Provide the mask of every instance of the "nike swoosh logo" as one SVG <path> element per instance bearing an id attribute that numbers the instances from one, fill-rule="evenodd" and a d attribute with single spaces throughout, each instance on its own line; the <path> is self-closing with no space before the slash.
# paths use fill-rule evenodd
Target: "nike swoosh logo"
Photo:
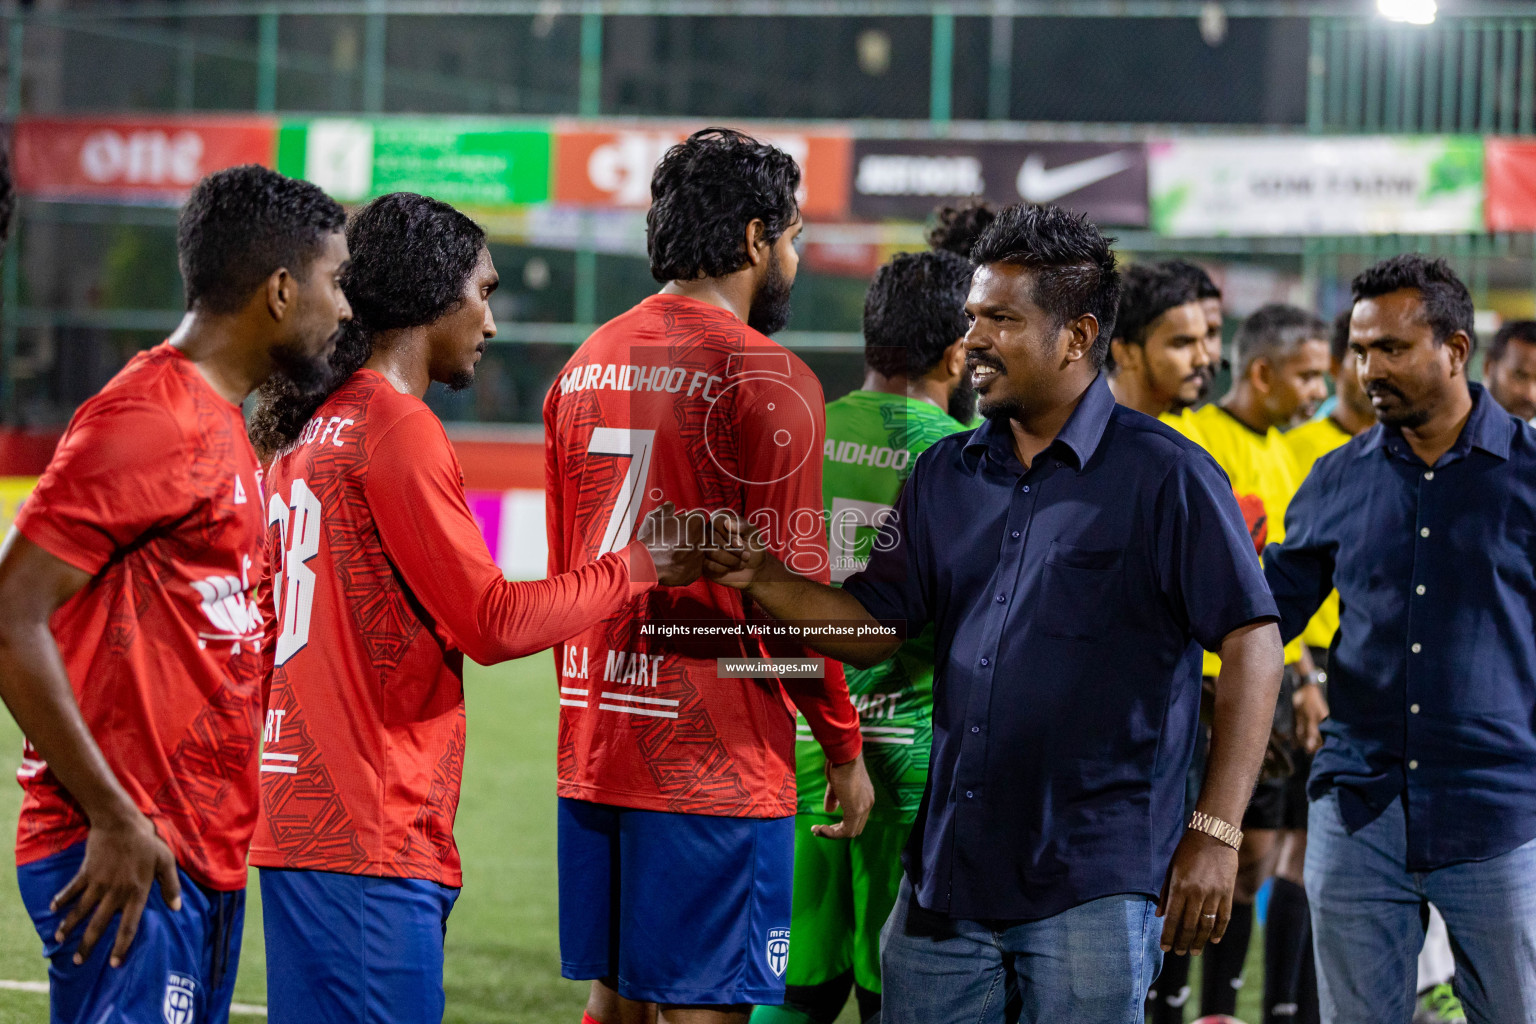
<path id="1" fill-rule="evenodd" d="M 1130 152 L 1116 151 L 1092 158 L 1047 169 L 1041 156 L 1032 153 L 1025 159 L 1018 174 L 1016 184 L 1019 195 L 1025 200 L 1033 203 L 1046 204 L 1130 168 L 1136 162 Z"/>

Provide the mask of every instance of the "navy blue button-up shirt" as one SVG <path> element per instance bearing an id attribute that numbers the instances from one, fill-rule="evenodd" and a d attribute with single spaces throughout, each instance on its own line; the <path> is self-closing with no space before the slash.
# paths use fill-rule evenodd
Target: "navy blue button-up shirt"
<path id="1" fill-rule="evenodd" d="M 1095 380 L 1055 441 L 1025 469 L 1014 456 L 1007 422 L 994 422 L 938 442 L 920 457 L 865 569 L 843 585 L 875 618 L 916 630 L 936 624 L 933 745 L 929 784 L 905 859 L 921 906 L 959 918 L 1025 920 L 1047 917 L 1102 896 L 1128 892 L 1156 898 L 1184 824 L 1185 779 L 1197 727 L 1202 646 L 1215 650 L 1234 628 L 1276 616 L 1249 534 L 1226 476 L 1203 450 L 1150 417 L 1118 405 L 1102 376 Z"/>
<path id="2" fill-rule="evenodd" d="M 1346 827 L 1353 831 L 1369 823 L 1392 801 L 1406 795 L 1408 870 L 1422 871 L 1503 854 L 1536 837 L 1536 432 L 1502 410 L 1481 386 L 1473 385 L 1474 408 L 1455 446 L 1431 468 L 1418 459 L 1398 429 L 1377 425 L 1318 461 L 1288 508 L 1284 543 L 1266 548 L 1265 565 L 1288 639 L 1299 633 L 1330 589 L 1340 592 L 1340 625 L 1329 660 L 1330 718 L 1322 727 L 1326 742 L 1314 761 L 1309 790 L 1314 799 L 1336 788 Z"/>

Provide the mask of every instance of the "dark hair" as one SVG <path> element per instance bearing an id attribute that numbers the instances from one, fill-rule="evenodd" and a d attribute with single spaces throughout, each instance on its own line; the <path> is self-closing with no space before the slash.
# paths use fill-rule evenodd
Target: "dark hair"
<path id="1" fill-rule="evenodd" d="M 1502 360 L 1507 350 L 1510 341 L 1515 340 L 1530 345 L 1536 345 L 1536 320 L 1517 320 L 1502 325 L 1494 335 L 1491 341 L 1485 359 L 1490 362 L 1498 362 Z"/>
<path id="2" fill-rule="evenodd" d="M 934 223 L 927 233 L 926 239 L 932 248 L 957 254 L 968 258 L 976 241 L 984 230 L 993 223 L 997 215 L 996 208 L 984 200 L 974 199 L 959 206 L 948 205 L 937 208 L 933 213 Z"/>
<path id="3" fill-rule="evenodd" d="M 283 267 L 301 279 L 325 237 L 342 229 L 346 216 L 341 206 L 313 184 L 284 176 L 260 165 L 248 164 L 209 174 L 198 183 L 180 212 L 177 237 L 178 263 L 183 278 L 186 309 L 200 306 L 212 312 L 227 313 L 238 311 L 271 274 Z"/>
<path id="4" fill-rule="evenodd" d="M 647 215 L 647 245 L 652 276 L 659 282 L 723 277 L 740 269 L 749 262 L 744 243 L 744 229 L 754 218 L 764 221 L 766 242 L 773 244 L 798 218 L 796 195 L 802 177 L 795 161 L 781 150 L 729 128 L 705 128 L 669 149 L 656 168 L 651 183 L 652 204 Z"/>
<path id="5" fill-rule="evenodd" d="M 1238 373 L 1245 372 L 1258 358 L 1267 358 L 1273 363 L 1278 363 L 1293 354 L 1300 345 L 1309 340 L 1330 338 L 1329 329 L 1319 317 L 1308 311 L 1291 305 L 1272 303 L 1261 307 L 1242 322 L 1234 338 Z"/>
<path id="6" fill-rule="evenodd" d="M 446 203 L 413 193 L 399 192 L 379 197 L 354 213 L 346 229 L 351 260 L 341 282 L 354 316 L 344 326 L 329 360 L 329 371 L 322 387 L 307 390 L 278 375 L 261 385 L 250 431 L 253 443 L 264 458 L 276 454 L 297 438 L 317 408 L 370 357 L 376 333 L 430 324 L 458 307 L 485 243 L 485 232 L 472 220 Z"/>
<path id="7" fill-rule="evenodd" d="M 1352 313 L 1352 308 L 1346 308 L 1335 317 L 1332 324 L 1332 332 L 1330 338 L 1330 356 L 1334 361 L 1342 364 L 1349 351 L 1349 330 Z"/>
<path id="8" fill-rule="evenodd" d="M 1000 209 L 996 218 L 977 241 L 971 252 L 972 264 L 1009 263 L 1034 271 L 1033 301 L 1060 326 L 1079 315 L 1092 314 L 1098 319 L 1099 331 L 1088 357 L 1094 369 L 1103 367 L 1114 331 L 1120 285 L 1120 277 L 1112 247 L 1113 239 L 1106 238 L 1084 215 L 1074 214 L 1057 207 L 1017 204 Z"/>
<path id="9" fill-rule="evenodd" d="M 1431 259 L 1419 253 L 1407 253 L 1379 262 L 1355 277 L 1352 283 L 1352 297 L 1355 302 L 1384 295 L 1403 289 L 1417 289 L 1420 294 L 1424 320 L 1432 329 L 1435 343 L 1439 345 L 1458 331 L 1465 331 L 1469 338 L 1472 352 L 1476 349 L 1473 302 L 1467 289 L 1444 258 Z"/>
<path id="10" fill-rule="evenodd" d="M 901 252 L 878 270 L 866 295 L 863 318 L 866 365 L 886 376 L 920 376 L 938 363 L 945 350 L 968 331 L 964 308 L 974 267 L 967 260 L 948 251 L 932 251 L 915 254 Z"/>
<path id="11" fill-rule="evenodd" d="M 1144 345 L 1149 328 L 1166 311 L 1199 300 L 1195 283 L 1189 275 L 1177 273 L 1162 264 L 1134 264 L 1123 272 L 1114 336 L 1129 344 Z"/>
<path id="12" fill-rule="evenodd" d="M 1222 292 L 1206 270 L 1198 265 L 1186 260 L 1176 258 L 1164 261 L 1158 264 L 1160 268 L 1188 280 L 1195 291 L 1196 299 L 1222 299 Z"/>

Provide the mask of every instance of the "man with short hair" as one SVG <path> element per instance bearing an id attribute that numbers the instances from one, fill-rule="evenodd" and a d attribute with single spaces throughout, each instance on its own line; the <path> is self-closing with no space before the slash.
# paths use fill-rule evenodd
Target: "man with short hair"
<path id="1" fill-rule="evenodd" d="M 825 678 L 792 677 L 767 666 L 754 676 L 720 675 L 720 661 L 806 655 L 804 646 L 755 630 L 761 617 L 737 595 L 701 580 L 689 587 L 648 594 L 557 648 L 561 711 L 558 768 L 562 974 L 593 982 L 586 1017 L 597 1024 L 620 1024 L 654 1012 L 663 1024 L 746 1021 L 752 1005 L 781 1005 L 789 942 L 795 814 L 795 729 L 791 701 L 826 754 L 831 795 L 843 818 L 812 828 L 818 843 L 859 834 L 874 800 L 856 714 L 840 666 L 824 664 Z M 819 383 L 802 361 L 767 337 L 785 326 L 797 263 L 799 169 L 786 153 L 730 129 L 705 129 L 669 150 L 653 173 L 647 239 L 652 273 L 663 289 L 597 330 L 573 355 L 544 402 L 551 572 L 572 571 L 627 540 L 638 515 L 666 496 L 688 509 L 743 516 L 761 525 L 778 553 L 824 581 L 831 578 L 821 511 L 825 404 Z"/>
<path id="2" fill-rule="evenodd" d="M 1185 278 L 1192 283 L 1198 300 L 1205 314 L 1207 327 L 1206 336 L 1207 353 L 1213 376 L 1227 367 L 1222 353 L 1224 320 L 1223 293 L 1208 272 L 1202 267 L 1190 261 L 1175 258 L 1161 262 L 1159 266 L 1166 271 Z"/>
<path id="3" fill-rule="evenodd" d="M 938 441 L 921 456 L 863 571 L 837 589 L 804 579 L 764 552 L 747 530 L 722 522 L 707 570 L 787 623 L 814 634 L 817 650 L 860 666 L 878 662 L 897 650 L 900 633 L 936 628 L 934 743 L 928 792 L 907 847 L 906 877 L 884 934 L 882 1020 L 890 1024 L 1020 1021 L 1129 1021 L 1138 1017 L 1162 950 L 1197 951 L 1223 936 L 1237 864 L 1238 820 L 1252 790 L 1273 713 L 1281 666 L 1279 639 L 1251 543 L 1225 477 L 1208 454 L 1159 422 L 1116 404 L 1101 371 L 1113 329 L 1119 277 L 1109 242 L 1086 220 L 1053 207 L 1006 207 L 974 247 L 966 349 L 985 425 Z M 1202 646 L 1223 652 L 1209 769 L 1196 813 L 1184 823 L 1184 786 L 1197 726 Z"/>
<path id="4" fill-rule="evenodd" d="M 1332 712 L 1313 766 L 1305 875 L 1314 932 L 1322 1018 L 1328 1024 L 1408 1020 L 1414 1012 L 1417 953 L 1423 942 L 1425 904 L 1432 902 L 1444 916 L 1457 962 L 1455 985 L 1470 1022 L 1536 1022 L 1536 659 L 1536 431 L 1503 410 L 1466 373 L 1475 349 L 1471 295 L 1444 260 L 1409 254 L 1378 263 L 1354 279 L 1350 347 L 1380 423 L 1319 460 L 1291 503 L 1287 537 L 1266 550 L 1265 567 L 1287 637 L 1299 635 L 1331 589 L 1340 594 L 1341 619 L 1329 669 Z"/>
<path id="5" fill-rule="evenodd" d="M 52 1021 L 227 1020 L 239 955 L 249 846 L 256 813 L 263 629 L 255 592 L 264 568 L 261 474 L 239 404 L 274 372 L 304 382 L 320 378 L 338 328 L 351 314 L 338 280 L 348 256 L 341 207 L 317 188 L 252 164 L 211 174 L 194 188 L 180 215 L 176 241 L 188 312 L 166 342 L 138 355 L 75 414 L 46 471 L 0 549 L 0 693 L 28 740 L 19 774 L 24 792 L 15 857 L 21 894 L 48 956 Z"/>
<path id="6" fill-rule="evenodd" d="M 1484 359 L 1484 375 L 1486 387 L 1495 400 L 1507 411 L 1519 418 L 1536 425 L 1536 320 L 1519 320 L 1505 324 L 1495 333 Z"/>
<path id="7" fill-rule="evenodd" d="M 925 788 L 932 732 L 933 636 L 931 629 L 905 643 L 895 656 L 871 668 L 847 670 L 848 686 L 860 713 L 868 766 L 878 799 L 863 833 L 844 845 L 816 840 L 810 829 L 832 819 L 822 808 L 826 756 L 804 725 L 797 737 L 797 812 L 792 935 L 785 1006 L 756 1008 L 752 1024 L 833 1024 L 853 989 L 861 1021 L 877 1017 L 881 1001 L 879 935 L 894 904 L 901 877 L 900 857 Z M 833 583 L 839 583 L 867 564 L 874 535 L 896 501 L 916 458 L 936 441 L 965 428 L 975 414 L 975 393 L 965 373 L 965 300 L 972 274 L 970 262 L 947 251 L 899 254 L 878 270 L 866 296 L 863 323 L 866 371 L 864 387 L 828 404 L 823 476 Z"/>
<path id="8" fill-rule="evenodd" d="M 1125 270 L 1108 365 L 1111 389 L 1120 403 L 1155 418 L 1195 405 L 1209 389 L 1214 369 L 1207 341 L 1208 320 L 1192 277 L 1176 273 L 1163 265 L 1136 264 Z"/>
<path id="9" fill-rule="evenodd" d="M 438 1024 L 444 1011 L 442 942 L 463 879 L 453 832 L 467 734 L 462 675 L 465 656 L 488 665 L 548 648 L 660 583 L 692 582 L 703 556 L 662 537 L 676 521 L 652 514 L 631 543 L 572 572 L 537 581 L 507 581 L 491 556 L 464 496 L 461 471 L 443 426 L 423 400 L 431 382 L 466 389 L 495 327 L 488 301 L 499 283 L 482 228 L 449 205 L 413 193 L 391 193 L 356 211 L 346 229 L 352 261 L 343 284 L 356 315 L 334 353 L 330 378 L 318 389 L 264 388 L 252 433 L 267 458 L 269 596 L 267 652 L 272 664 L 261 765 L 261 808 L 250 860 L 260 871 L 267 959 L 268 1014 L 273 1024 L 326 1024 L 388 1020 L 403 1024 Z"/>

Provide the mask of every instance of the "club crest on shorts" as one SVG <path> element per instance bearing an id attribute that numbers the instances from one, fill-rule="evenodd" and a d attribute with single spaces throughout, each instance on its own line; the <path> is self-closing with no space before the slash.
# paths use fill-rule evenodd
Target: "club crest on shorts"
<path id="1" fill-rule="evenodd" d="M 768 965 L 777 977 L 783 977 L 786 970 L 790 936 L 790 928 L 774 928 L 769 930 L 767 940 L 765 952 Z"/>
<path id="2" fill-rule="evenodd" d="M 162 1008 L 165 1024 L 193 1024 L 195 1012 L 194 994 L 196 985 L 192 978 L 175 972 L 169 972 L 167 979 Z"/>

